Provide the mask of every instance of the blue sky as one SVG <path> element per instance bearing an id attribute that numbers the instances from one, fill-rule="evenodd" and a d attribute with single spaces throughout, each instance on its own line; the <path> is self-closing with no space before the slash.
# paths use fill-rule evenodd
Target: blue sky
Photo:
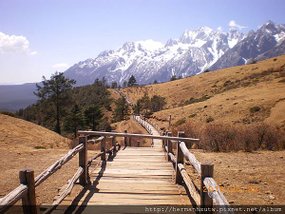
<path id="1" fill-rule="evenodd" d="M 0 0 L 0 84 L 19 83 L 40 81 L 43 75 L 48 77 L 57 70 L 62 71 L 80 61 L 89 58 L 94 58 L 102 51 L 108 49 L 115 49 L 121 46 L 124 42 L 150 39 L 165 42 L 170 38 L 177 38 L 187 29 L 195 29 L 202 26 L 208 26 L 214 29 L 220 27 L 227 32 L 230 23 L 239 27 L 245 26 L 241 30 L 246 32 L 251 29 L 255 29 L 269 20 L 285 25 L 285 7 L 284 0 L 24 0 Z"/>

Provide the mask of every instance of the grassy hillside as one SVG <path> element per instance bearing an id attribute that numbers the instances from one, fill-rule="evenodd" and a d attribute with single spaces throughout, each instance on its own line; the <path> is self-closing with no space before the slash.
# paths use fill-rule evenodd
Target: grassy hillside
<path id="1" fill-rule="evenodd" d="M 0 175 L 0 197 L 3 196 L 15 188 L 19 185 L 19 171 L 26 168 L 33 169 L 36 176 L 62 156 L 69 150 L 70 140 L 67 139 L 47 129 L 29 122 L 16 118 L 1 114 L 0 115 L 0 167 L 2 172 Z M 57 173 L 54 174 L 51 179 L 49 179 L 37 188 L 37 199 L 38 203 L 51 203 L 53 198 L 57 193 L 59 187 L 63 186 L 72 176 L 78 167 L 78 159 L 74 158 Z"/>
<path id="2" fill-rule="evenodd" d="M 63 149 L 69 148 L 69 140 L 43 127 L 37 125 L 33 123 L 25 121 L 21 119 L 16 118 L 1 114 L 0 115 L 0 143 L 1 147 L 15 149 L 15 148 L 22 149 L 34 149 L 41 148 L 45 149 L 52 148 L 59 148 Z"/>
<path id="3" fill-rule="evenodd" d="M 157 84 L 141 87 L 135 87 L 122 89 L 132 102 L 135 102 L 146 93 L 150 96 L 157 95 L 165 97 L 167 102 L 167 106 L 165 110 L 153 114 L 153 118 L 160 124 L 166 128 L 169 115 L 172 115 L 172 124 L 181 124 L 188 121 L 207 123 L 214 121 L 219 122 L 225 122 L 233 124 L 249 124 L 264 121 L 276 125 L 285 129 L 285 114 L 282 114 L 285 108 L 285 55 L 262 61 L 255 64 L 234 67 L 205 73 L 195 76 L 165 83 Z"/>

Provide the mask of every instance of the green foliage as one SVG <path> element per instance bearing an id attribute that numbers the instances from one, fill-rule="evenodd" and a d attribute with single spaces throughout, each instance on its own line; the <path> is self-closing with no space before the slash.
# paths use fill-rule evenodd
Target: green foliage
<path id="1" fill-rule="evenodd" d="M 166 103 L 165 98 L 161 96 L 155 95 L 151 98 L 150 103 L 151 101 L 151 110 L 152 112 L 156 112 L 162 110 Z"/>
<path id="2" fill-rule="evenodd" d="M 57 73 L 53 74 L 49 80 L 47 79 L 43 76 L 43 80 L 40 85 L 36 84 L 37 88 L 37 92 L 33 93 L 39 98 L 39 102 L 44 103 L 48 100 L 53 106 L 54 107 L 53 112 L 55 113 L 50 115 L 56 118 L 53 118 L 56 120 L 55 131 L 60 134 L 61 132 L 61 125 L 60 127 L 61 119 L 62 115 L 63 117 L 64 111 L 64 106 L 66 105 L 70 98 L 70 94 L 68 93 L 72 88 L 75 83 L 75 81 L 74 80 L 70 80 L 64 77 L 63 73 L 61 73 L 55 72 Z"/>
<path id="3" fill-rule="evenodd" d="M 114 80 L 111 84 L 111 88 L 114 89 L 118 88 L 118 83 L 115 81 Z"/>
<path id="4" fill-rule="evenodd" d="M 103 116 L 102 112 L 101 111 L 99 106 L 97 105 L 92 105 L 94 106 L 89 106 L 84 112 L 84 113 L 86 120 L 86 124 L 90 127 L 92 127 L 92 130 L 95 131 L 98 126 L 99 125 L 101 120 Z"/>
<path id="5" fill-rule="evenodd" d="M 2 114 L 13 117 L 17 117 L 18 116 L 14 114 L 14 113 L 6 111 L 1 111 L 0 114 Z"/>
<path id="6" fill-rule="evenodd" d="M 118 121 L 124 120 L 126 117 L 128 113 L 128 104 L 125 98 L 123 97 L 119 98 L 115 103 L 116 107 L 115 108 L 113 117 L 113 121 L 117 122 Z"/>
<path id="7" fill-rule="evenodd" d="M 193 104 L 193 103 L 202 102 L 207 100 L 211 98 L 211 96 L 205 95 L 203 97 L 197 98 L 193 98 L 193 97 L 186 101 L 185 102 L 186 105 Z"/>
<path id="8" fill-rule="evenodd" d="M 46 147 L 42 146 L 36 146 L 33 148 L 38 149 L 46 149 Z"/>
<path id="9" fill-rule="evenodd" d="M 131 76 L 128 81 L 127 86 L 130 87 L 138 85 L 137 84 L 136 78 L 132 75 Z"/>
<path id="10" fill-rule="evenodd" d="M 144 94 L 144 96 L 142 98 L 138 99 L 133 109 L 135 114 L 142 114 L 146 116 L 150 115 L 154 112 L 156 112 L 162 110 L 166 103 L 165 98 L 161 96 L 155 95 L 151 98 L 147 95 L 149 94 Z"/>
<path id="11" fill-rule="evenodd" d="M 257 112 L 261 110 L 261 107 L 257 106 L 252 107 L 250 108 L 250 112 L 253 113 Z"/>
<path id="12" fill-rule="evenodd" d="M 76 138 L 78 129 L 83 128 L 84 128 L 85 120 L 84 116 L 80 109 L 78 105 L 74 105 L 74 106 L 71 110 L 69 114 L 65 117 L 64 123 L 64 127 L 65 131 L 72 132 Z"/>
<path id="13" fill-rule="evenodd" d="M 206 122 L 209 123 L 214 121 L 214 118 L 210 116 L 206 118 Z"/>
<path id="14" fill-rule="evenodd" d="M 60 116 L 60 124 L 64 129 L 65 133 L 73 133 L 75 136 L 78 129 L 85 129 L 102 130 L 106 128 L 109 129 L 111 128 L 107 117 L 105 122 L 102 118 L 104 117 L 104 112 L 113 110 L 111 108 L 112 99 L 110 97 L 110 93 L 107 88 L 108 86 L 104 77 L 102 80 L 96 79 L 92 85 L 82 87 L 78 87 L 70 89 L 64 92 L 65 94 L 61 96 L 66 98 L 62 102 L 60 108 L 61 115 Z M 46 97 L 45 99 L 41 99 L 38 103 L 30 106 L 25 109 L 20 109 L 17 113 L 18 116 L 24 119 L 38 124 L 46 127 L 53 130 L 56 125 L 56 114 L 54 102 L 53 103 L 54 99 Z"/>
<path id="15" fill-rule="evenodd" d="M 177 76 L 176 75 L 172 75 L 174 76 L 171 76 L 170 81 L 172 81 L 177 80 Z"/>
<path id="16" fill-rule="evenodd" d="M 178 120 L 174 125 L 175 126 L 179 126 L 185 123 L 186 122 L 186 118 L 182 118 Z"/>

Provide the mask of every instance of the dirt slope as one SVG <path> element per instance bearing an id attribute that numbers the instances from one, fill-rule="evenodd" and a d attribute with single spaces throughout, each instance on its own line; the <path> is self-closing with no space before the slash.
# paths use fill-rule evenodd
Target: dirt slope
<path id="1" fill-rule="evenodd" d="M 47 148 L 69 148 L 69 140 L 47 129 L 32 123 L 25 121 L 21 119 L 11 117 L 6 115 L 0 114 L 0 143 L 1 147 L 20 148 L 40 148 L 38 147 Z"/>
<path id="2" fill-rule="evenodd" d="M 18 176 L 20 170 L 28 168 L 35 170 L 35 177 L 67 152 L 69 148 L 69 140 L 49 130 L 35 124 L 23 120 L 0 114 L 0 166 L 1 170 L 0 179 L 0 197 L 8 193 L 19 185 L 19 180 Z M 57 194 L 57 189 L 65 184 L 72 176 L 76 170 L 78 162 L 78 159 L 74 158 L 57 173 L 37 188 L 36 192 L 37 196 L 37 203 L 51 203 L 53 198 Z"/>
<path id="3" fill-rule="evenodd" d="M 165 83 L 157 84 L 141 87 L 134 87 L 122 89 L 131 101 L 134 102 L 146 93 L 150 96 L 157 95 L 166 97 L 167 105 L 165 110 L 155 113 L 154 117 L 161 122 L 168 119 L 169 115 L 172 115 L 174 125 L 179 120 L 192 120 L 202 122 L 206 122 L 210 117 L 213 121 L 248 124 L 264 120 L 273 123 L 281 127 L 285 128 L 285 114 L 279 113 L 284 111 L 285 95 L 285 55 L 277 57 L 262 61 L 255 64 L 234 67 L 211 72 L 204 73 L 200 75 Z M 259 108 L 258 112 L 250 109 L 256 107 Z"/>

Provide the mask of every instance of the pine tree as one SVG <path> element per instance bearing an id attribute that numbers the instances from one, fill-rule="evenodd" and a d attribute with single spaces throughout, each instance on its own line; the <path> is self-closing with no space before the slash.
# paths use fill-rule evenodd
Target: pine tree
<path id="1" fill-rule="evenodd" d="M 113 120 L 116 121 L 120 121 L 125 119 L 127 114 L 128 114 L 128 104 L 125 98 L 123 97 L 120 98 L 115 102 L 116 106 L 114 111 Z"/>
<path id="2" fill-rule="evenodd" d="M 77 138 L 77 132 L 79 128 L 83 128 L 85 122 L 83 113 L 80 110 L 78 106 L 79 105 L 74 105 L 74 107 L 73 107 L 68 115 L 69 116 L 66 116 L 64 123 L 65 131 L 69 131 L 73 132 L 75 138 L 76 136 Z"/>
<path id="3" fill-rule="evenodd" d="M 54 108 L 54 113 L 56 123 L 55 127 L 55 131 L 60 134 L 61 134 L 61 118 L 63 114 L 63 109 L 65 105 L 69 100 L 70 96 L 68 92 L 68 91 L 72 89 L 73 85 L 75 84 L 75 80 L 71 80 L 67 78 L 64 77 L 63 73 L 55 72 L 57 73 L 53 74 L 49 80 L 47 79 L 43 76 L 43 80 L 40 84 L 36 84 L 37 88 L 37 92 L 33 93 L 40 98 L 40 102 L 49 101 L 53 104 Z"/>
<path id="4" fill-rule="evenodd" d="M 86 120 L 88 126 L 92 128 L 93 131 L 95 131 L 101 120 L 103 116 L 103 115 L 98 105 L 93 105 L 89 107 L 84 111 L 84 113 Z"/>
<path id="5" fill-rule="evenodd" d="M 137 83 L 136 79 L 132 74 L 128 81 L 128 87 L 131 87 L 137 85 Z"/>

